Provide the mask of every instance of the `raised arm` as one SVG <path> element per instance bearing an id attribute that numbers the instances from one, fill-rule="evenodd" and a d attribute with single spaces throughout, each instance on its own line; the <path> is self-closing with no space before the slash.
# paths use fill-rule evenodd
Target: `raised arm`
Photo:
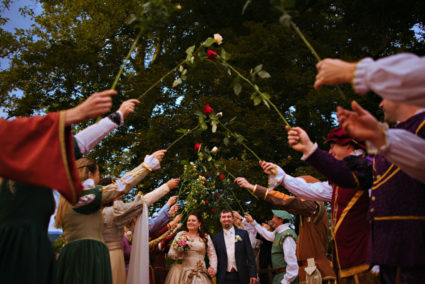
<path id="1" fill-rule="evenodd" d="M 108 203 L 112 201 L 117 197 L 123 194 L 127 193 L 134 187 L 141 182 L 141 181 L 146 175 L 152 171 L 160 168 L 160 163 L 162 159 L 165 154 L 166 150 L 160 150 L 155 152 L 151 155 L 147 155 L 144 160 L 144 162 L 134 169 L 127 173 L 122 177 L 114 181 L 115 182 L 102 188 L 102 203 L 104 204 Z"/>

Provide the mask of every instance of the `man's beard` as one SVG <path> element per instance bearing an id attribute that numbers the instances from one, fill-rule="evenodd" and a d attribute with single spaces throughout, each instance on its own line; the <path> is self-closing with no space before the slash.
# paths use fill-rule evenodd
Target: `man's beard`
<path id="1" fill-rule="evenodd" d="M 223 228 L 228 229 L 232 227 L 232 224 L 223 224 Z"/>

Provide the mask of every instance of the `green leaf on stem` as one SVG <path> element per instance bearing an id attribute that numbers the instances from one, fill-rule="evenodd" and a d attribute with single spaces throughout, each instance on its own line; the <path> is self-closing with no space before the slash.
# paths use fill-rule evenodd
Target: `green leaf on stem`
<path id="1" fill-rule="evenodd" d="M 190 47 L 186 49 L 186 53 L 188 58 L 192 56 L 195 49 L 195 45 L 194 45 L 190 46 Z"/>
<path id="2" fill-rule="evenodd" d="M 221 47 L 220 56 L 224 61 L 226 61 L 230 58 L 230 54 L 225 51 L 223 47 L 222 49 Z"/>
<path id="3" fill-rule="evenodd" d="M 229 141 L 230 142 L 228 137 L 225 137 L 223 140 L 224 145 L 227 146 L 229 145 Z"/>
<path id="4" fill-rule="evenodd" d="M 256 73 L 260 72 L 262 70 L 263 66 L 263 64 L 260 64 L 256 66 L 254 70 L 255 72 Z"/>
<path id="5" fill-rule="evenodd" d="M 291 16 L 288 14 L 286 13 L 282 15 L 279 19 L 280 24 L 287 28 L 291 27 L 290 26 L 291 20 Z"/>
<path id="6" fill-rule="evenodd" d="M 213 120 L 211 121 L 212 129 L 212 133 L 215 133 L 217 129 L 217 121 Z"/>
<path id="7" fill-rule="evenodd" d="M 260 97 L 256 96 L 253 101 L 254 102 L 254 106 L 255 106 L 259 105 L 262 101 L 262 99 Z"/>
<path id="8" fill-rule="evenodd" d="M 238 95 L 241 93 L 242 89 L 242 85 L 240 83 L 236 83 L 233 87 L 234 92 L 237 96 Z"/>
<path id="9" fill-rule="evenodd" d="M 179 78 L 175 80 L 172 85 L 173 88 L 181 84 L 182 83 L 182 79 L 180 78 Z"/>
<path id="10" fill-rule="evenodd" d="M 202 44 L 202 46 L 209 47 L 215 43 L 215 39 L 210 37 L 206 39 Z"/>
<path id="11" fill-rule="evenodd" d="M 263 70 L 258 72 L 258 76 L 263 79 L 271 78 L 271 75 L 266 71 Z"/>

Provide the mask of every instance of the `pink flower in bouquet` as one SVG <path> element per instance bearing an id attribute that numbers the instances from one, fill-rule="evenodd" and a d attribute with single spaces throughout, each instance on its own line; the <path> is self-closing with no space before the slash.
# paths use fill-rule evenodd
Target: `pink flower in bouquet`
<path id="1" fill-rule="evenodd" d="M 206 104 L 203 109 L 203 113 L 206 115 L 209 115 L 213 110 L 210 106 L 209 104 Z"/>
<path id="2" fill-rule="evenodd" d="M 218 55 L 215 51 L 209 50 L 208 50 L 206 54 L 208 59 L 213 60 L 213 62 Z"/>
<path id="3" fill-rule="evenodd" d="M 201 146 L 201 144 L 200 143 L 196 143 L 194 147 L 195 152 L 196 151 L 199 151 Z"/>
<path id="4" fill-rule="evenodd" d="M 224 175 L 222 174 L 219 175 L 220 180 L 223 180 L 224 179 Z"/>

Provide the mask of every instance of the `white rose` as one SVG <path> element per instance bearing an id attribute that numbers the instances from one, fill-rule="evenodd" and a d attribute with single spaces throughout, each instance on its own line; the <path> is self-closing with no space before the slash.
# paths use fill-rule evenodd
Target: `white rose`
<path id="1" fill-rule="evenodd" d="M 223 38 L 220 34 L 216 33 L 215 35 L 214 33 L 214 39 L 217 44 L 220 45 L 222 44 Z"/>
<path id="2" fill-rule="evenodd" d="M 222 114 L 224 113 L 220 112 L 216 114 L 218 118 L 219 117 L 222 117 L 224 115 Z"/>
<path id="3" fill-rule="evenodd" d="M 211 151 L 211 153 L 215 153 L 218 152 L 218 147 L 214 146 Z"/>

